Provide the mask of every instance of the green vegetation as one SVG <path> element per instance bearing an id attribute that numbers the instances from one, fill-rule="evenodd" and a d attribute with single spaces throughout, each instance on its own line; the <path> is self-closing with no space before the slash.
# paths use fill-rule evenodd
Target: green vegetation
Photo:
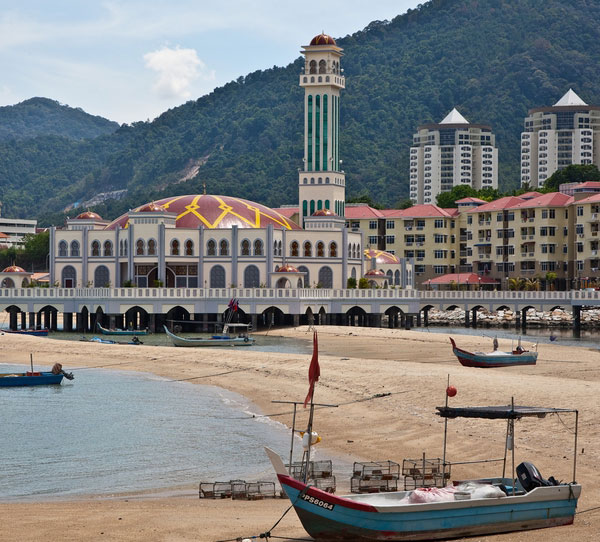
<path id="1" fill-rule="evenodd" d="M 348 198 L 366 193 L 381 205 L 390 206 L 408 196 L 408 150 L 418 125 L 440 121 L 455 105 L 470 122 L 492 125 L 499 148 L 499 175 L 501 191 L 515 190 L 519 182 L 520 131 L 529 108 L 554 104 L 571 86 L 587 103 L 600 104 L 596 70 L 600 62 L 600 42 L 597 38 L 600 3 L 587 0 L 488 0 L 432 0 L 389 22 L 374 21 L 361 31 L 337 41 L 344 50 L 343 68 L 348 79 L 341 103 L 341 156 L 347 175 Z M 111 200 L 94 208 L 104 217 L 113 218 L 132 207 L 152 199 L 187 193 L 201 193 L 204 182 L 209 193 L 239 196 L 273 206 L 297 202 L 297 173 L 303 155 L 303 91 L 297 84 L 303 62 L 299 59 L 285 67 L 254 72 L 215 90 L 211 94 L 168 111 L 152 122 L 139 122 L 93 140 L 73 141 L 65 137 L 45 135 L 26 140 L 0 142 L 0 195 L 6 216 L 37 216 L 43 224 L 63 222 L 62 212 L 74 202 L 84 202 L 97 193 L 127 188 L 127 196 L 119 201 Z M 185 181 L 184 177 L 198 167 L 198 173 Z"/>
<path id="2" fill-rule="evenodd" d="M 0 270 L 12 265 L 16 265 L 21 267 L 27 271 L 38 272 L 48 270 L 48 262 L 47 257 L 49 253 L 49 232 L 43 232 L 36 235 L 29 234 L 25 236 L 23 248 L 19 248 L 11 247 L 0 250 Z"/>
<path id="3" fill-rule="evenodd" d="M 544 193 L 558 191 L 560 184 L 567 183 L 581 183 L 587 181 L 600 181 L 600 172 L 596 165 L 580 165 L 572 164 L 561 170 L 557 171 L 546 180 L 543 187 Z"/>

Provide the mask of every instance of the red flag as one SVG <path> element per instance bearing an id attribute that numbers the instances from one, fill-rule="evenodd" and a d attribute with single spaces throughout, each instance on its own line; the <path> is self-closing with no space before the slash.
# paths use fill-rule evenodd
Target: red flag
<path id="1" fill-rule="evenodd" d="M 318 332 L 314 331 L 313 342 L 313 353 L 311 361 L 309 368 L 309 390 L 307 395 L 305 399 L 304 405 L 305 409 L 308 403 L 308 402 L 312 400 L 314 389 L 314 384 L 319 380 L 320 374 L 320 368 L 318 360 L 318 348 L 317 333 Z"/>

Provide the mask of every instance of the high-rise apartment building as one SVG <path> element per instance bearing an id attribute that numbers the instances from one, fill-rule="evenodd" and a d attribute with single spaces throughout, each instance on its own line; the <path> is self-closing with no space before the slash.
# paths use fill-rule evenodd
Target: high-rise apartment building
<path id="1" fill-rule="evenodd" d="M 524 122 L 524 131 L 521 135 L 521 184 L 535 188 L 540 187 L 556 171 L 566 167 L 571 164 L 593 164 L 600 165 L 600 106 L 589 106 L 570 88 L 567 93 L 551 107 L 547 107 L 531 109 Z"/>
<path id="2" fill-rule="evenodd" d="M 495 137 L 489 125 L 471 124 L 454 108 L 440 123 L 421 125 L 413 138 L 413 145 L 410 149 L 410 199 L 416 204 L 424 204 L 435 203 L 437 195 L 450 190 L 455 186 L 466 184 L 477 190 L 485 187 L 498 188 L 498 153 L 495 143 Z"/>

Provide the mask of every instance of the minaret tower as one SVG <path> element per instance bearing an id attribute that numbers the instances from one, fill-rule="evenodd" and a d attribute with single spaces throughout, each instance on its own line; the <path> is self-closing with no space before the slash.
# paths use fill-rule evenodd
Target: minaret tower
<path id="1" fill-rule="evenodd" d="M 318 210 L 328 209 L 340 217 L 344 217 L 345 197 L 345 175 L 341 168 L 341 161 L 339 157 L 339 130 L 340 90 L 345 88 L 345 79 L 340 68 L 340 61 L 343 49 L 337 46 L 335 40 L 328 35 L 320 34 L 312 39 L 310 45 L 302 47 L 302 53 L 305 57 L 305 65 L 299 84 L 305 89 L 304 104 L 304 166 L 299 172 L 299 198 L 301 222 Z"/>

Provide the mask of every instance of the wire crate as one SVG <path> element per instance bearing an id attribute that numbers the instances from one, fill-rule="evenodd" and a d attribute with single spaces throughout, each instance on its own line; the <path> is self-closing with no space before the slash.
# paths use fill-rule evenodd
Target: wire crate
<path id="1" fill-rule="evenodd" d="M 355 476 L 351 478 L 351 493 L 369 493 L 390 492 L 398 490 L 398 479 L 383 479 L 379 477 L 374 477 L 370 476 L 366 479 Z"/>
<path id="2" fill-rule="evenodd" d="M 336 491 L 336 479 L 334 475 L 330 477 L 322 478 L 317 478 L 312 481 L 317 488 L 329 493 L 334 494 Z"/>
<path id="3" fill-rule="evenodd" d="M 332 476 L 333 469 L 331 460 L 322 460 L 318 461 L 310 461 L 308 468 L 308 480 L 316 480 L 322 478 L 331 478 Z M 304 463 L 300 462 L 295 462 L 291 464 L 290 474 L 291 477 L 297 480 L 303 480 L 304 476 Z M 290 468 L 288 463 L 285 468 Z"/>
<path id="4" fill-rule="evenodd" d="M 410 490 L 423 487 L 445 487 L 451 475 L 451 465 L 447 463 L 445 473 L 443 473 L 443 467 L 441 458 L 435 458 L 427 459 L 424 457 L 420 459 L 404 459 L 402 466 L 402 473 L 404 477 L 404 490 Z"/>
<path id="5" fill-rule="evenodd" d="M 399 479 L 400 475 L 400 465 L 395 462 L 387 460 L 388 461 L 362 462 L 355 462 L 353 466 L 353 476 L 364 480 L 368 480 L 372 478 L 376 479 L 393 480 Z"/>

